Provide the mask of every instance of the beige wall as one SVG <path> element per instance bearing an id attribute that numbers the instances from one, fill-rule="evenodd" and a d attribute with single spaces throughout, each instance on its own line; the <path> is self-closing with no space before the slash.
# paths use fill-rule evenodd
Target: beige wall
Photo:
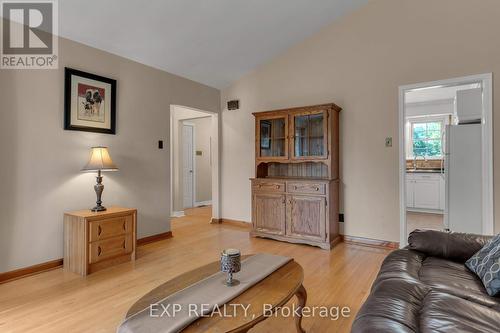
<path id="1" fill-rule="evenodd" d="M 59 43 L 59 70 L 0 70 L 0 149 L 2 158 L 0 165 L 0 209 L 0 272 L 7 271 L 63 257 L 63 229 L 62 218 L 65 211 L 89 208 L 95 204 L 94 175 L 80 172 L 88 157 L 89 147 L 95 145 L 107 145 L 120 172 L 104 174 L 103 205 L 120 205 L 138 208 L 138 236 L 142 237 L 170 230 L 169 129 L 169 110 L 172 103 L 218 112 L 221 95 L 218 90 L 62 38 Z M 65 66 L 117 79 L 117 135 L 109 135 L 63 130 L 63 86 Z M 156 143 L 161 139 L 165 140 L 165 149 L 159 150 Z"/>
<path id="2" fill-rule="evenodd" d="M 374 0 L 355 12 L 334 23 L 254 72 L 242 78 L 222 93 L 222 108 L 228 99 L 240 99 L 242 108 L 237 111 L 223 111 L 222 122 L 222 218 L 250 221 L 250 183 L 248 178 L 254 176 L 254 121 L 251 112 L 287 107 L 334 102 L 344 108 L 341 114 L 341 167 L 343 210 L 345 214 L 345 234 L 399 242 L 398 143 L 398 86 L 407 84 L 489 72 L 500 73 L 500 45 L 497 41 L 500 28 L 500 1 L 494 0 L 471 1 L 467 0 Z M 500 232 L 500 175 L 495 174 L 496 232 Z M 392 135 L 396 144 L 391 148 L 384 148 L 384 138 Z M 500 144 L 495 144 L 495 166 L 500 162 Z M 500 97 L 500 85 L 494 85 L 494 98 Z M 495 117 L 494 130 L 500 130 L 500 119 Z M 495 104 L 494 114 L 499 112 L 500 104 Z"/>
<path id="3" fill-rule="evenodd" d="M 200 151 L 202 155 L 195 155 L 195 202 L 197 203 L 209 201 L 212 199 L 212 188 L 211 184 L 212 178 L 212 172 L 210 156 L 211 133 L 212 129 L 212 121 L 211 117 L 205 117 L 196 119 L 188 120 L 188 122 L 194 124 L 195 134 L 195 151 Z"/>

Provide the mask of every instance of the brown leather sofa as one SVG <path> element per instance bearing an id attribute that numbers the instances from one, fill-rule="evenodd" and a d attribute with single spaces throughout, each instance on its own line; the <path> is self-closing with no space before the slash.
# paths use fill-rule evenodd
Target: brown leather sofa
<path id="1" fill-rule="evenodd" d="M 352 327 L 353 333 L 400 332 L 491 332 L 500 333 L 500 298 L 488 296 L 480 279 L 465 267 L 464 262 L 481 248 L 492 237 L 458 233 L 450 233 L 428 230 L 416 230 L 409 235 L 409 247 L 391 253 L 384 261 L 367 299 L 358 313 Z"/>

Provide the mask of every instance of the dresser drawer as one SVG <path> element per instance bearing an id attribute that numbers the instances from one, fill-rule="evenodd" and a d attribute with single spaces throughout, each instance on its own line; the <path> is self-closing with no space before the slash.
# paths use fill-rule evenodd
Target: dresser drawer
<path id="1" fill-rule="evenodd" d="M 92 242 L 117 236 L 132 232 L 133 224 L 133 215 L 127 215 L 112 218 L 89 222 L 89 229 L 90 237 L 89 241 Z"/>
<path id="2" fill-rule="evenodd" d="M 258 182 L 253 182 L 252 187 L 253 191 L 260 192 L 258 191 L 267 192 L 285 192 L 285 183 L 283 182 L 271 182 L 273 181 L 265 182 L 260 181 Z"/>
<path id="3" fill-rule="evenodd" d="M 89 262 L 90 264 L 94 263 L 110 258 L 121 255 L 127 254 L 132 252 L 133 248 L 133 234 L 125 234 L 125 235 L 94 242 L 89 244 Z"/>
<path id="4" fill-rule="evenodd" d="M 323 183 L 319 183 L 299 182 L 287 182 L 287 192 L 290 193 L 299 193 L 312 194 L 325 195 L 326 193 L 326 185 Z"/>

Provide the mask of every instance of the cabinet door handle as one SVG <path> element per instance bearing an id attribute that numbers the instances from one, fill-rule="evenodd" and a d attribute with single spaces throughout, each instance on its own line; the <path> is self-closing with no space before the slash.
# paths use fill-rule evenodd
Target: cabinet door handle
<path id="1" fill-rule="evenodd" d="M 100 246 L 98 246 L 97 251 L 97 255 L 100 256 L 102 252 L 102 250 Z"/>
<path id="2" fill-rule="evenodd" d="M 124 239 L 123 243 L 122 247 L 123 245 L 123 249 L 126 249 L 126 242 Z"/>
<path id="3" fill-rule="evenodd" d="M 98 226 L 98 236 L 100 236 L 102 232 L 102 228 L 99 224 Z"/>
<path id="4" fill-rule="evenodd" d="M 123 230 L 126 231 L 126 223 L 124 220 L 123 225 Z"/>

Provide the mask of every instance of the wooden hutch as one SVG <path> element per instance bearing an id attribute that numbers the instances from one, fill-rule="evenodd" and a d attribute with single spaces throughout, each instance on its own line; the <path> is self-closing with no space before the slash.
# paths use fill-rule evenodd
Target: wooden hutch
<path id="1" fill-rule="evenodd" d="M 341 108 L 334 104 L 319 105 L 254 113 L 256 121 L 256 154 L 255 158 L 256 178 L 252 178 L 252 236 L 270 238 L 283 241 L 308 244 L 330 250 L 340 240 L 339 233 L 339 115 Z"/>

